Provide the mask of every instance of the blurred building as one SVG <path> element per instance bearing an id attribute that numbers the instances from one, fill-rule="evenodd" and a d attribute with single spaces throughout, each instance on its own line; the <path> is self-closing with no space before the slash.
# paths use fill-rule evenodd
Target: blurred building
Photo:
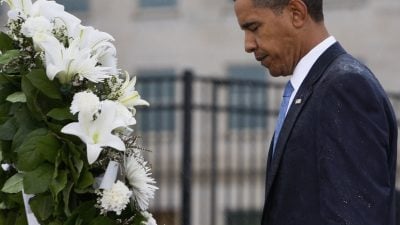
<path id="1" fill-rule="evenodd" d="M 253 79 L 265 82 L 284 83 L 284 78 L 270 78 L 267 71 L 256 62 L 253 55 L 244 52 L 244 35 L 237 23 L 233 10 L 233 0 L 119 0 L 115 1 L 103 0 L 56 0 L 66 6 L 66 9 L 82 19 L 84 25 L 90 25 L 100 30 L 110 33 L 115 38 L 119 67 L 131 73 L 140 77 L 177 77 L 189 68 L 197 75 L 218 78 Z M 192 213 L 191 220 L 193 225 L 258 224 L 250 218 L 258 218 L 263 202 L 265 160 L 267 143 L 272 134 L 275 118 L 255 118 L 252 114 L 238 115 L 230 111 L 221 115 L 217 122 L 217 149 L 222 148 L 226 150 L 217 153 L 220 164 L 215 168 L 217 181 L 209 177 L 212 166 L 210 148 L 213 138 L 209 132 L 212 128 L 210 112 L 193 114 L 193 127 L 202 128 L 193 131 L 193 156 Z M 325 21 L 331 34 L 352 54 L 372 69 L 387 91 L 392 92 L 400 92 L 400 80 L 397 76 L 400 70 L 399 56 L 400 58 L 400 29 L 398 23 L 400 19 L 400 0 L 325 0 Z M 137 116 L 145 123 L 139 126 L 144 138 L 143 144 L 154 151 L 149 155 L 161 188 L 153 205 L 154 210 L 161 220 L 159 224 L 178 224 L 182 216 L 181 203 L 181 145 L 182 137 L 181 128 L 182 112 L 166 111 L 162 115 L 155 112 Z M 239 106 L 244 102 L 262 107 L 266 104 L 279 105 L 280 92 L 269 94 L 251 87 L 225 86 L 221 88 L 219 101 L 224 106 L 228 104 Z M 179 105 L 184 97 L 181 91 L 183 83 L 167 83 L 162 84 L 152 83 L 141 86 L 142 94 L 152 103 L 170 103 Z M 193 86 L 195 102 L 200 105 L 211 104 L 212 87 L 202 84 Z M 6 23 L 5 7 L 1 7 L 0 14 L 1 25 Z M 208 188 L 212 182 L 217 183 L 212 191 Z M 217 198 L 215 202 L 208 202 L 209 197 Z M 240 122 L 236 117 L 246 118 L 244 123 Z M 240 168 L 252 168 L 245 173 Z M 397 180 L 400 188 L 400 175 Z M 400 107 L 395 110 L 400 113 Z"/>

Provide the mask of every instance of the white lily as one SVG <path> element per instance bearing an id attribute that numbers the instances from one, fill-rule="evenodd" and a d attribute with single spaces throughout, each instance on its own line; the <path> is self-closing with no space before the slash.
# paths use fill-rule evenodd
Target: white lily
<path id="1" fill-rule="evenodd" d="M 100 47 L 105 43 L 110 42 L 115 40 L 111 35 L 105 32 L 100 31 L 90 26 L 80 26 L 80 31 L 78 35 L 79 35 L 80 43 L 79 43 L 81 48 L 89 48 L 95 50 Z"/>
<path id="2" fill-rule="evenodd" d="M 54 1 L 38 0 L 33 4 L 29 13 L 30 17 L 35 17 L 42 16 L 46 18 L 54 23 L 54 28 L 56 29 L 65 26 L 67 29 L 67 35 L 71 37 L 78 31 L 81 20 L 69 13 L 64 10 L 64 6 L 59 4 Z"/>
<path id="3" fill-rule="evenodd" d="M 102 80 L 111 76 L 111 72 L 109 67 L 97 66 L 97 60 L 90 54 L 91 50 L 89 49 L 79 49 L 78 39 L 72 41 L 67 49 L 53 36 L 48 35 L 47 37 L 41 36 L 40 40 L 33 40 L 45 51 L 45 58 L 46 72 L 49 79 L 52 80 L 57 76 L 61 83 L 70 83 L 77 74 L 81 80 L 84 78 L 96 83 L 102 81 Z"/>
<path id="4" fill-rule="evenodd" d="M 67 35 L 71 37 L 78 31 L 81 20 L 69 13 L 64 10 L 64 6 L 57 3 L 55 1 L 39 0 L 33 3 L 31 0 L 3 0 L 0 2 L 5 2 L 9 5 L 10 9 L 8 15 L 11 20 L 14 20 L 20 17 L 27 19 L 30 17 L 38 17 L 42 16 L 52 22 L 55 29 L 65 26 L 67 29 Z"/>
<path id="5" fill-rule="evenodd" d="M 136 121 L 131 112 L 123 105 L 118 102 L 113 102 L 116 111 L 116 115 L 115 122 L 114 120 L 115 125 L 119 125 L 119 127 L 127 127 L 136 124 Z"/>
<path id="6" fill-rule="evenodd" d="M 121 151 L 125 151 L 125 146 L 123 141 L 117 136 L 111 132 L 122 124 L 115 122 L 118 115 L 118 112 L 115 107 L 115 103 L 106 99 L 101 106 L 101 113 L 97 114 L 97 118 L 93 120 L 93 115 L 86 115 L 79 113 L 79 121 L 77 122 L 71 123 L 62 128 L 61 132 L 77 136 L 86 144 L 87 150 L 87 154 L 89 165 L 96 161 L 100 154 L 103 148 L 107 146 Z"/>
<path id="7" fill-rule="evenodd" d="M 8 12 L 10 19 L 15 19 L 17 18 L 12 18 L 16 15 L 18 15 L 24 18 L 26 18 L 30 13 L 32 6 L 32 1 L 30 0 L 2 0 L 1 3 L 5 2 L 9 5 L 10 9 L 10 11 Z"/>
<path id="8" fill-rule="evenodd" d="M 80 48 L 88 48 L 92 49 L 92 55 L 94 55 L 98 61 L 102 66 L 109 67 L 112 69 L 112 74 L 117 74 L 118 70 L 117 69 L 117 65 L 116 50 L 115 46 L 110 42 L 115 40 L 111 35 L 105 32 L 100 31 L 91 27 L 80 26 L 80 30 L 79 37 Z"/>
<path id="9" fill-rule="evenodd" d="M 125 80 L 121 87 L 120 86 L 119 95 L 120 96 L 118 99 L 119 102 L 129 108 L 134 109 L 133 107 L 135 106 L 142 105 L 149 106 L 149 104 L 147 101 L 143 100 L 139 94 L 135 89 L 136 80 L 136 76 L 131 79 L 130 79 L 129 75 L 126 71 L 125 74 Z"/>

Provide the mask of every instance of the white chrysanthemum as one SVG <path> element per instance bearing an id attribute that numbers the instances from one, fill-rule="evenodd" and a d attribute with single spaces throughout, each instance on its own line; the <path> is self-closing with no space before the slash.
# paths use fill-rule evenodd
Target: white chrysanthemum
<path id="1" fill-rule="evenodd" d="M 72 114 L 74 114 L 80 112 L 84 112 L 88 113 L 92 115 L 96 113 L 98 110 L 100 105 L 100 101 L 98 97 L 94 94 L 90 92 L 84 91 L 82 92 L 76 93 L 73 98 L 70 109 Z"/>
<path id="2" fill-rule="evenodd" d="M 142 224 L 145 225 L 157 225 L 156 221 L 153 217 L 152 214 L 146 211 L 141 213 L 146 219 L 146 221 L 143 221 Z"/>
<path id="3" fill-rule="evenodd" d="M 120 215 L 130 201 L 130 196 L 131 198 L 132 193 L 125 184 L 120 181 L 115 182 L 111 188 L 111 189 L 104 190 L 102 194 L 101 193 L 101 198 L 98 200 L 102 210 L 107 211 L 112 211 L 116 212 L 117 215 Z"/>
<path id="4" fill-rule="evenodd" d="M 156 183 L 154 179 L 149 175 L 151 175 L 150 168 L 146 167 L 146 162 L 140 163 L 136 160 L 135 156 L 131 156 L 127 158 L 126 167 L 126 175 L 130 185 L 132 186 L 132 192 L 133 190 L 132 198 L 139 208 L 143 211 L 147 210 L 149 204 L 149 200 L 154 197 L 154 193 L 158 188 L 152 184 Z"/>
<path id="5" fill-rule="evenodd" d="M 40 33 L 51 34 L 52 26 L 51 22 L 47 19 L 44 17 L 40 16 L 38 17 L 29 17 L 22 25 L 21 29 L 21 33 L 23 34 L 27 37 L 34 37 L 36 34 Z"/>

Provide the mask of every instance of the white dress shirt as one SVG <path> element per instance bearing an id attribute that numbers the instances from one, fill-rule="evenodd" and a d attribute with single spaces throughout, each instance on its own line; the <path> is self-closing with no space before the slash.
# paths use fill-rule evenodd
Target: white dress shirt
<path id="1" fill-rule="evenodd" d="M 330 36 L 316 46 L 303 57 L 296 66 L 290 81 L 294 89 L 289 101 L 289 106 L 286 112 L 287 113 L 299 88 L 309 72 L 311 68 L 315 63 L 320 56 L 332 45 L 336 42 L 336 39 L 332 36 Z"/>

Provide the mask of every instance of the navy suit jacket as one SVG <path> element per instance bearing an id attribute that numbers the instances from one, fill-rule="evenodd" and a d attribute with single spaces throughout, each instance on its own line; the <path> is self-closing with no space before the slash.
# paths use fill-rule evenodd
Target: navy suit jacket
<path id="1" fill-rule="evenodd" d="M 288 112 L 277 142 L 273 159 L 270 148 L 268 160 L 264 208 L 262 220 L 262 225 L 395 225 L 395 185 L 397 138 L 397 125 L 395 116 L 390 103 L 383 89 L 371 71 L 347 53 L 339 44 L 335 43 L 322 54 L 313 66 L 300 87 Z"/>

